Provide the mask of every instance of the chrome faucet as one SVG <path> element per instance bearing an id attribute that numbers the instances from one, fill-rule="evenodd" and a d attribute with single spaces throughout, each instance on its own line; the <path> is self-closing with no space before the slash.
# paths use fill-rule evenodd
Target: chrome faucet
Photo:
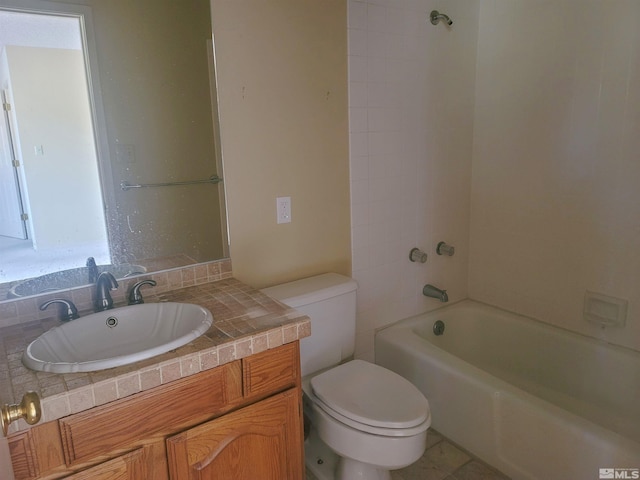
<path id="1" fill-rule="evenodd" d="M 432 285 L 428 284 L 423 287 L 423 295 L 430 297 L 435 298 L 443 302 L 448 302 L 448 295 L 445 290 L 439 289 Z"/>
<path id="2" fill-rule="evenodd" d="M 118 283 L 113 275 L 109 272 L 102 272 L 98 277 L 96 283 L 96 292 L 95 309 L 97 312 L 107 310 L 113 308 L 113 301 L 109 291 L 118 287 Z"/>

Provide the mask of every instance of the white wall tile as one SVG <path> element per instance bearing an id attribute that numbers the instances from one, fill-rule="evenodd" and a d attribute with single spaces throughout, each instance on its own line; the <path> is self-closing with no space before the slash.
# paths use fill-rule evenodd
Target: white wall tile
<path id="1" fill-rule="evenodd" d="M 388 44 L 388 34 L 381 31 L 377 31 L 367 30 L 367 56 L 374 58 L 383 58 L 387 56 Z"/>
<path id="2" fill-rule="evenodd" d="M 349 137 L 350 139 L 350 157 L 360 157 L 368 155 L 369 149 L 369 139 L 368 133 L 351 133 Z"/>
<path id="3" fill-rule="evenodd" d="M 389 125 L 389 109 L 381 108 L 368 108 L 368 130 L 371 132 L 381 132 L 385 131 L 390 130 Z"/>
<path id="4" fill-rule="evenodd" d="M 367 56 L 367 34 L 366 30 L 356 29 L 348 29 L 348 43 L 349 55 L 358 56 Z"/>
<path id="5" fill-rule="evenodd" d="M 363 133 L 368 131 L 368 112 L 366 108 L 360 107 L 354 107 L 349 109 L 349 129 L 350 133 Z"/>
<path id="6" fill-rule="evenodd" d="M 470 172 L 471 165 L 474 87 L 478 0 L 459 6 L 456 2 L 444 0 L 443 9 L 458 9 L 460 25 L 454 31 L 427 29 L 427 15 L 432 6 L 420 0 L 368 0 L 366 26 L 362 22 L 362 6 L 350 3 L 350 26 L 367 31 L 366 62 L 359 60 L 350 69 L 359 81 L 350 85 L 349 102 L 350 108 L 367 108 L 367 140 L 365 149 L 362 135 L 353 135 L 351 151 L 353 240 L 353 274 L 358 282 L 358 336 L 356 354 L 370 355 L 373 348 L 373 330 L 435 306 L 420 298 L 422 285 L 428 281 L 447 281 L 440 287 L 452 289 L 455 299 L 467 296 L 467 255 L 460 254 L 454 268 L 444 262 L 435 272 L 430 263 L 417 265 L 408 260 L 409 250 L 416 245 L 430 250 L 438 238 L 460 238 L 459 247 L 462 252 L 468 248 Z M 443 190 L 440 199 L 433 194 L 433 183 L 455 180 L 452 190 Z M 351 42 L 358 53 L 363 52 L 359 33 Z M 455 206 L 453 215 L 434 215 L 435 211 L 446 211 L 450 205 Z M 366 63 L 366 92 L 362 86 L 362 69 Z M 360 129 L 364 121 L 359 117 L 350 127 Z M 350 63 L 356 58 L 350 46 Z M 429 250 L 430 262 L 435 253 Z"/>
<path id="7" fill-rule="evenodd" d="M 370 206 L 367 201 L 360 202 L 352 201 L 352 206 L 351 217 L 353 226 L 368 225 L 370 222 L 369 208 Z"/>
<path id="8" fill-rule="evenodd" d="M 348 67 L 349 81 L 352 82 L 367 82 L 367 56 L 362 56 L 350 55 L 349 58 L 349 69 Z"/>
<path id="9" fill-rule="evenodd" d="M 361 156 L 352 156 L 350 160 L 350 178 L 352 182 L 358 180 L 367 180 L 369 177 L 368 156 L 363 155 Z"/>
<path id="10" fill-rule="evenodd" d="M 370 3 L 369 3 L 367 7 L 367 30 L 375 32 L 387 32 L 387 7 Z"/>
<path id="11" fill-rule="evenodd" d="M 367 6 L 366 2 L 353 0 L 349 0 L 348 5 L 348 24 L 349 28 L 366 29 L 367 23 Z"/>
<path id="12" fill-rule="evenodd" d="M 368 86 L 366 82 L 349 82 L 349 107 L 367 107 L 368 101 Z"/>
<path id="13" fill-rule="evenodd" d="M 352 214 L 353 216 L 353 206 L 362 204 L 367 205 L 369 204 L 369 181 L 366 179 L 362 180 L 351 180 L 351 194 Z M 359 222 L 354 225 L 361 225 L 367 223 Z"/>
<path id="14" fill-rule="evenodd" d="M 352 268 L 353 272 L 356 272 L 370 268 L 369 255 L 369 247 L 359 247 L 357 248 L 353 248 L 352 255 Z"/>
<path id="15" fill-rule="evenodd" d="M 386 31 L 395 34 L 406 34 L 408 25 L 408 19 L 410 15 L 407 10 L 399 7 L 393 7 L 387 9 L 386 16 Z"/>
<path id="16" fill-rule="evenodd" d="M 391 106 L 391 100 L 392 90 L 390 90 L 388 84 L 381 81 L 373 81 L 369 78 L 368 85 L 368 89 L 367 106 L 370 107 L 379 107 L 378 108 Z"/>

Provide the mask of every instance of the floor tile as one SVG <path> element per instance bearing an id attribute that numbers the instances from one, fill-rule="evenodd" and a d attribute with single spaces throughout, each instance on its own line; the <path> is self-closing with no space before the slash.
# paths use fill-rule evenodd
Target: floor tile
<path id="1" fill-rule="evenodd" d="M 427 450 L 421 459 L 408 467 L 397 471 L 398 480 L 442 480 L 461 466 L 468 462 L 471 458 L 467 453 L 456 447 L 446 440 L 443 440 L 438 443 Z"/>
<path id="2" fill-rule="evenodd" d="M 430 428 L 427 432 L 426 450 L 430 449 L 433 446 L 443 440 L 444 437 L 438 432 Z"/>
<path id="3" fill-rule="evenodd" d="M 392 480 L 509 480 L 508 477 L 497 471 L 450 442 L 435 430 L 429 430 L 427 437 L 427 448 L 423 456 L 415 463 L 403 469 L 391 471 Z M 318 480 L 308 469 L 306 475 L 306 480 Z"/>
<path id="4" fill-rule="evenodd" d="M 474 460 L 462 466 L 462 467 L 455 471 L 455 480 L 509 480 L 509 478 L 503 474 L 481 462 L 476 460 Z"/>

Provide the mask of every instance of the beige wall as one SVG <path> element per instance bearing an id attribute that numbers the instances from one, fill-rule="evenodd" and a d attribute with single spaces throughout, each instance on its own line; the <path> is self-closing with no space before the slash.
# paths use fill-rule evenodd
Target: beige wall
<path id="1" fill-rule="evenodd" d="M 350 275 L 350 221 L 347 113 L 347 71 L 346 0 L 301 1 L 297 0 L 212 0 L 213 22 L 218 71 L 222 141 L 234 276 L 256 288 L 329 271 Z M 277 225 L 276 220 L 276 200 L 277 196 L 290 196 L 292 200 L 292 223 Z"/>
<path id="2" fill-rule="evenodd" d="M 544 320 L 569 329 L 640 350 L 640 239 L 639 138 L 640 122 L 640 2 L 623 0 L 514 2 L 507 0 L 481 2 L 475 122 L 471 226 L 470 297 Z M 629 300 L 627 327 L 604 329 L 586 322 L 581 314 L 586 289 Z"/>

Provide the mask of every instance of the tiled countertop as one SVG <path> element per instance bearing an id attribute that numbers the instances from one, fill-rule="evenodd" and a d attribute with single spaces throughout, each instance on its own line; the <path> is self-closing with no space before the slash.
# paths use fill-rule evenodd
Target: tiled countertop
<path id="1" fill-rule="evenodd" d="M 60 324 L 54 317 L 19 324 L 0 329 L 0 403 L 19 403 L 24 393 L 30 390 L 37 392 L 41 401 L 43 415 L 41 422 L 51 421 L 167 383 L 310 335 L 310 321 L 307 317 L 236 280 L 232 278 L 163 293 L 156 296 L 146 294 L 145 303 L 164 301 L 194 303 L 209 309 L 215 318 L 213 324 L 207 333 L 190 343 L 173 351 L 134 364 L 96 372 L 57 374 L 31 371 L 22 365 L 21 357 L 28 344 L 48 329 Z M 10 425 L 10 433 L 30 428 L 22 419 Z"/>

